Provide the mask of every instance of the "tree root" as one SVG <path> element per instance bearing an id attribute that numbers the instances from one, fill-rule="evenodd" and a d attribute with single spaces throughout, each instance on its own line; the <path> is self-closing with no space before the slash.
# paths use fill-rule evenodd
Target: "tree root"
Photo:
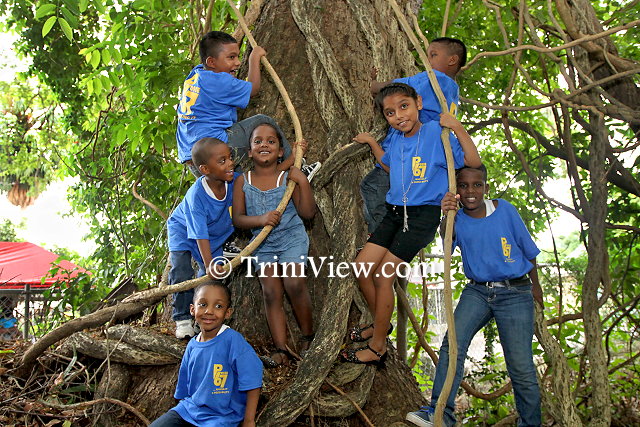
<path id="1" fill-rule="evenodd" d="M 145 426 L 149 426 L 150 422 L 143 414 L 134 407 L 126 403 L 116 399 L 110 398 L 102 398 L 94 400 L 67 405 L 63 405 L 50 402 L 42 400 L 38 400 L 38 402 L 44 405 L 57 409 L 64 410 L 79 409 L 98 404 L 109 403 L 118 405 L 124 408 L 129 411 L 135 415 L 143 422 Z"/>

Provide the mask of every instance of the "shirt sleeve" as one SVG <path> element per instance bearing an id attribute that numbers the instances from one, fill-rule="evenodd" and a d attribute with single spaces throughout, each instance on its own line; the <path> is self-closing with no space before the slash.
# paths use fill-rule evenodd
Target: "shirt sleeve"
<path id="1" fill-rule="evenodd" d="M 180 400 L 184 398 L 189 396 L 188 386 L 189 382 L 189 370 L 188 370 L 190 351 L 191 346 L 187 344 L 187 347 L 183 356 L 179 370 L 178 379 L 176 390 L 174 394 L 174 398 Z"/>
<path id="2" fill-rule="evenodd" d="M 513 205 L 509 204 L 511 210 L 512 216 L 511 220 L 514 231 L 515 239 L 523 254 L 527 260 L 535 259 L 541 251 L 539 249 L 531 237 L 530 233 L 521 217 Z"/>
<path id="3" fill-rule="evenodd" d="M 222 104 L 238 108 L 246 108 L 249 102 L 252 89 L 252 83 L 247 81 L 241 80 L 234 77 L 227 73 L 202 73 L 203 80 L 201 84 L 201 90 L 206 92 L 207 96 Z"/>
<path id="4" fill-rule="evenodd" d="M 239 391 L 247 391 L 262 387 L 263 369 L 262 363 L 251 346 L 240 336 L 236 341 L 236 347 L 235 356 L 233 364 L 237 373 Z"/>
<path id="5" fill-rule="evenodd" d="M 194 195 L 187 195 L 190 196 L 185 211 L 185 216 L 187 231 L 187 237 L 190 239 L 209 239 L 209 233 L 207 225 L 207 217 L 206 210 L 199 198 Z M 199 180 L 195 183 L 199 184 Z"/>

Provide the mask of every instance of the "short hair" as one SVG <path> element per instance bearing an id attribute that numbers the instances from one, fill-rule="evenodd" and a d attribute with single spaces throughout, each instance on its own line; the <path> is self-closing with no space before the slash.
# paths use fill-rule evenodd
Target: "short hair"
<path id="1" fill-rule="evenodd" d="M 279 146 L 279 148 L 283 148 L 283 144 L 282 141 L 285 140 L 284 136 L 278 128 L 270 123 L 260 123 L 254 127 L 252 131 L 251 132 L 249 139 L 249 144 L 251 145 L 252 138 L 254 133 L 257 128 L 264 125 L 264 126 L 268 126 L 272 128 L 275 132 L 278 138 Z"/>
<path id="2" fill-rule="evenodd" d="M 227 33 L 219 31 L 211 31 L 203 36 L 199 44 L 199 53 L 202 65 L 206 62 L 207 57 L 217 57 L 221 50 L 221 46 L 224 44 L 238 43 L 234 37 Z"/>
<path id="3" fill-rule="evenodd" d="M 210 148 L 216 145 L 220 144 L 224 144 L 224 142 L 216 138 L 209 137 L 205 137 L 197 141 L 194 145 L 191 150 L 191 154 L 193 163 L 198 167 L 206 163 L 209 159 L 211 155 L 210 152 Z"/>
<path id="4" fill-rule="evenodd" d="M 390 83 L 382 88 L 378 93 L 375 99 L 375 106 L 377 110 L 381 113 L 383 113 L 383 102 L 385 98 L 392 95 L 399 94 L 411 97 L 417 102 L 418 96 L 416 90 L 412 87 L 406 84 L 402 83 Z"/>
<path id="5" fill-rule="evenodd" d="M 482 162 L 480 166 L 476 168 L 468 166 L 464 166 L 461 168 L 456 170 L 456 177 L 457 177 L 459 173 L 463 170 L 467 169 L 480 171 L 482 174 L 483 178 L 485 182 L 488 180 L 488 173 L 486 168 L 484 164 L 483 165 Z"/>
<path id="6" fill-rule="evenodd" d="M 447 37 L 441 37 L 435 39 L 430 42 L 433 43 L 440 43 L 445 45 L 450 55 L 457 55 L 459 58 L 458 66 L 458 70 L 466 64 L 467 60 L 467 50 L 465 44 L 460 40 L 455 38 Z"/>
<path id="7" fill-rule="evenodd" d="M 204 288 L 209 286 L 221 288 L 224 292 L 226 297 L 227 297 L 228 307 L 231 307 L 231 291 L 228 286 L 227 286 L 221 282 L 212 280 L 207 282 L 206 282 L 197 286 L 194 291 L 193 301 L 194 305 L 199 294 Z"/>

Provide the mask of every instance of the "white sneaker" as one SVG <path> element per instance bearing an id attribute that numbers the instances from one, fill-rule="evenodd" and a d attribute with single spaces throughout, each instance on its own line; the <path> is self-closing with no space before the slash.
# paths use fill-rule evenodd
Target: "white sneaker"
<path id="1" fill-rule="evenodd" d="M 301 169 L 302 171 L 306 176 L 310 183 L 313 177 L 319 170 L 322 164 L 319 162 L 315 162 L 311 164 L 306 164 L 302 165 Z"/>
<path id="2" fill-rule="evenodd" d="M 405 419 L 415 425 L 421 427 L 433 427 L 434 408 L 423 406 L 420 410 L 408 413 Z"/>
<path id="3" fill-rule="evenodd" d="M 184 320 L 179 320 L 175 322 L 176 324 L 175 336 L 179 339 L 191 338 L 196 334 L 190 319 Z"/>

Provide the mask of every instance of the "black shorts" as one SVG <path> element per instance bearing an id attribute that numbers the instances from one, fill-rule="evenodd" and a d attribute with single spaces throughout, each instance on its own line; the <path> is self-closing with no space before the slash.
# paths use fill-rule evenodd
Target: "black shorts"
<path id="1" fill-rule="evenodd" d="M 380 224 L 369 238 L 368 242 L 387 248 L 391 253 L 406 262 L 410 263 L 420 250 L 433 241 L 437 229 L 440 222 L 440 207 L 433 205 L 407 206 L 408 224 L 408 230 L 403 232 L 404 220 L 404 207 L 386 203 L 387 211 Z"/>

